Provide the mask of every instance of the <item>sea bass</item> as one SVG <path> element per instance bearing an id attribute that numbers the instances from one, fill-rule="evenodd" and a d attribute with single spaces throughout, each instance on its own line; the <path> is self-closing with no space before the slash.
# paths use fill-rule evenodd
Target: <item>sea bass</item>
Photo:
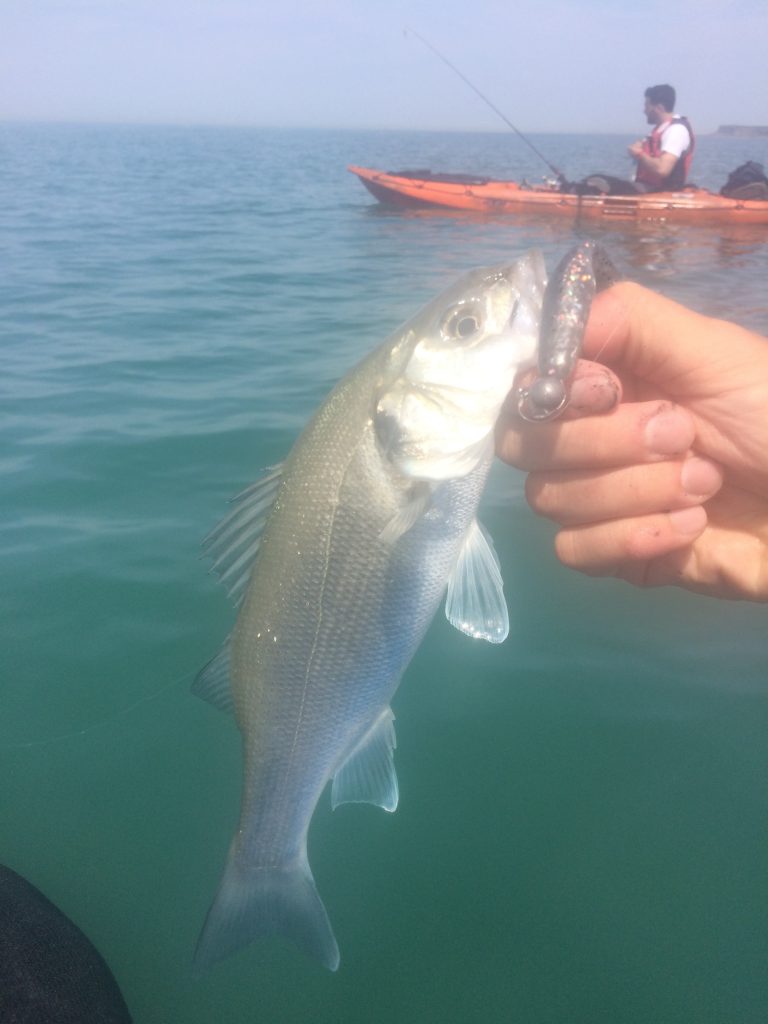
<path id="1" fill-rule="evenodd" d="M 193 689 L 218 707 L 233 710 L 243 738 L 244 771 L 241 813 L 222 879 L 196 948 L 195 965 L 203 968 L 257 938 L 281 934 L 333 971 L 339 964 L 338 946 L 307 861 L 307 832 L 316 804 L 330 780 L 332 805 L 367 801 L 394 812 L 399 796 L 393 761 L 395 738 L 391 700 L 444 595 L 448 620 L 462 632 L 498 644 L 508 635 L 508 619 L 498 559 L 475 515 L 493 457 L 495 421 L 518 373 L 535 368 L 547 272 L 541 254 L 533 252 L 509 265 L 471 271 L 433 301 L 339 382 L 299 438 L 286 461 L 238 497 L 229 516 L 207 537 L 206 548 L 240 610 L 234 630 L 220 653 L 198 676 Z"/>

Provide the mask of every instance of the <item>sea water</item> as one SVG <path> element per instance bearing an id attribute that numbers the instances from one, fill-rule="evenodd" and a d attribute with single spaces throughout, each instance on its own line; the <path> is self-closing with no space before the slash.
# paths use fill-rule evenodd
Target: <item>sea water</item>
<path id="1" fill-rule="evenodd" d="M 768 332 L 768 229 L 620 226 L 382 209 L 344 168 L 349 163 L 535 178 L 547 170 L 511 135 L 5 125 L 0 128 L 0 515 L 2 644 L 0 859 L 33 881 L 86 931 L 113 968 L 138 1024 L 346 1022 L 575 1024 L 744 1024 L 768 1020 L 767 943 L 768 626 L 765 608 L 582 578 L 558 566 L 552 551 L 553 529 L 526 509 L 520 473 L 497 466 L 483 516 L 501 556 L 513 628 L 500 648 L 469 641 L 438 618 L 395 698 L 401 804 L 395 816 L 367 806 L 319 807 L 310 834 L 311 863 L 341 946 L 342 968 L 333 976 L 279 941 L 252 946 L 197 979 L 190 975 L 191 950 L 218 881 L 238 809 L 241 753 L 234 723 L 188 693 L 193 674 L 216 650 L 233 622 L 233 610 L 199 558 L 199 539 L 224 513 L 227 499 L 284 456 L 308 416 L 340 375 L 463 270 L 542 248 L 550 266 L 579 239 L 598 236 L 625 274 L 699 309 Z M 626 137 L 538 136 L 535 144 L 573 179 L 593 171 L 627 174 Z M 768 156 L 766 141 L 703 137 L 693 178 L 717 189 L 737 163 Z"/>

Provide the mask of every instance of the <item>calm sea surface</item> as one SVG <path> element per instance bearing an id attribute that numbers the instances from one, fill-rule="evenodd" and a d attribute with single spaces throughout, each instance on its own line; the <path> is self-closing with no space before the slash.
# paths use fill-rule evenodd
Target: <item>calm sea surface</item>
<path id="1" fill-rule="evenodd" d="M 192 675 L 216 650 L 234 619 L 225 596 L 199 559 L 199 539 L 225 511 L 225 500 L 286 453 L 308 415 L 342 373 L 462 270 L 542 247 L 550 264 L 585 233 L 572 223 L 383 211 L 345 169 L 347 163 L 539 177 L 537 161 L 512 136 L 0 125 L 0 512 L 2 651 L 0 722 L 0 860 L 30 878 L 90 935 L 118 977 L 137 1024 L 316 1024 L 476 1024 L 763 1024 L 767 1020 L 768 624 L 766 609 L 580 578 L 555 564 L 549 526 L 526 511 L 519 474 L 498 466 L 484 516 L 502 558 L 512 622 L 511 638 L 499 648 L 473 643 L 437 620 L 395 699 L 401 804 L 393 817 L 368 806 L 319 807 L 309 839 L 312 865 L 342 950 L 342 968 L 333 976 L 279 943 L 251 947 L 197 979 L 190 976 L 190 954 L 219 877 L 239 806 L 240 752 L 234 724 L 188 694 Z M 701 310 L 768 332 L 768 231 L 616 226 L 595 229 L 627 274 Z M 625 137 L 537 136 L 536 144 L 573 178 L 598 169 L 626 175 Z M 716 189 L 744 159 L 768 160 L 767 141 L 701 138 L 693 178 Z"/>

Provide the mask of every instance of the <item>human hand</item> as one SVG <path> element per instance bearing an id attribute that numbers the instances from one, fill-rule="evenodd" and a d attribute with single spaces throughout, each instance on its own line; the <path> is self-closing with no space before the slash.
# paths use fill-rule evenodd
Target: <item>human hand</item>
<path id="1" fill-rule="evenodd" d="M 643 144 L 642 140 L 638 140 L 628 146 L 628 153 L 633 159 L 638 160 L 643 152 Z"/>
<path id="2" fill-rule="evenodd" d="M 574 381 L 569 418 L 528 425 L 509 411 L 500 418 L 496 447 L 501 458 L 529 471 L 525 495 L 534 510 L 560 524 L 555 549 L 563 564 L 594 576 L 617 576 L 639 586 L 674 585 L 716 597 L 768 601 L 768 340 L 736 325 L 699 315 L 636 284 L 621 283 L 596 296 L 586 332 L 583 355 L 606 362 L 616 373 L 599 364 L 581 361 Z M 593 413 L 614 406 L 604 416 Z"/>

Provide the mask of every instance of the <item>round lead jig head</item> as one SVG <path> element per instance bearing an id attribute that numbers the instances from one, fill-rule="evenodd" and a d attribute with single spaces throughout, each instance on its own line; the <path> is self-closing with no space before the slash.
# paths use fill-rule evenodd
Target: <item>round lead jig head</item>
<path id="1" fill-rule="evenodd" d="M 528 388 L 519 388 L 517 406 L 518 412 L 522 418 L 529 422 L 539 422 L 555 417 L 564 407 L 568 399 L 568 394 L 565 383 L 561 378 L 551 375 L 537 377 Z"/>

